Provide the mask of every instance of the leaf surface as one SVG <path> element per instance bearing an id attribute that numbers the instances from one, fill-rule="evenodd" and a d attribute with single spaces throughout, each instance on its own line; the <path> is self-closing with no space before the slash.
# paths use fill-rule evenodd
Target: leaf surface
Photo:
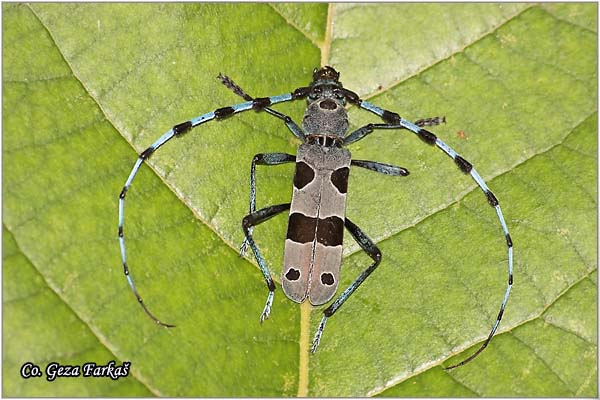
<path id="1" fill-rule="evenodd" d="M 4 396 L 147 396 L 371 396 L 597 396 L 596 268 L 597 152 L 597 33 L 595 4 L 294 5 L 242 4 L 39 4 L 3 4 L 3 127 L 4 314 L 3 391 Z M 412 173 L 406 178 L 388 177 L 364 170 L 351 171 L 347 215 L 379 245 L 385 257 L 376 271 L 328 323 L 318 353 L 306 354 L 322 310 L 296 306 L 277 289 L 271 318 L 261 325 L 258 320 L 268 291 L 252 257 L 239 258 L 236 251 L 243 238 L 239 222 L 248 209 L 249 163 L 255 153 L 294 152 L 298 143 L 279 120 L 254 111 L 207 124 L 167 143 L 142 167 L 127 197 L 125 227 L 129 267 L 146 304 L 161 319 L 177 325 L 174 329 L 159 328 L 143 314 L 123 276 L 117 237 L 118 195 L 138 155 L 174 124 L 241 100 L 214 79 L 219 72 L 229 75 L 253 97 L 286 93 L 309 82 L 313 68 L 323 62 L 336 67 L 345 86 L 371 102 L 411 120 L 444 115 L 448 123 L 430 129 L 474 165 L 499 199 L 515 245 L 515 284 L 499 332 L 483 354 L 468 365 L 447 373 L 441 367 L 468 357 L 487 335 L 497 314 L 507 277 L 506 245 L 495 214 L 474 182 L 460 173 L 449 158 L 406 131 L 378 131 L 350 147 L 354 157 L 401 165 Z M 62 379 L 52 383 L 20 378 L 17 371 L 24 362 L 101 363 L 131 361 L 131 375 L 120 380 Z M 293 165 L 258 168 L 258 207 L 289 202 Z M 277 281 L 281 270 L 286 217 L 282 214 L 255 229 L 255 236 Z M 350 284 L 370 262 L 347 234 L 341 286 Z M 351 130 L 378 119 L 364 111 L 350 108 Z M 300 122 L 304 105 L 299 102 L 275 107 Z M 36 308 L 31 320 L 23 320 L 29 306 Z"/>

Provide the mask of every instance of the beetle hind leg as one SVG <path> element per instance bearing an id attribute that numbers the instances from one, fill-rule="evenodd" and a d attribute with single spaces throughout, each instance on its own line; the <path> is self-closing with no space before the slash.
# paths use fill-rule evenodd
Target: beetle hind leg
<path id="1" fill-rule="evenodd" d="M 316 332 L 312 343 L 311 352 L 315 353 L 318 347 L 328 318 L 332 316 L 377 267 L 381 261 L 382 255 L 379 249 L 370 238 L 366 236 L 358 226 L 346 218 L 345 221 L 345 226 L 363 250 L 373 259 L 373 263 L 357 277 L 357 278 L 328 308 L 324 310 L 322 319 Z"/>
<path id="2" fill-rule="evenodd" d="M 267 265 L 261 253 L 252 236 L 252 227 L 261 223 L 290 208 L 290 203 L 283 204 L 267 207 L 249 214 L 244 217 L 242 221 L 242 225 L 245 235 L 246 241 L 253 252 L 265 279 L 269 292 L 266 303 L 260 318 L 261 323 L 269 316 L 273 301 L 274 296 L 275 286 Z"/>

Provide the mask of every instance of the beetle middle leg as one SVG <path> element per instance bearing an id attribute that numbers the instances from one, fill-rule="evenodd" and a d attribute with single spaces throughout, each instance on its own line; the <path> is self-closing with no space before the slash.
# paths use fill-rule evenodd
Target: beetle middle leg
<path id="1" fill-rule="evenodd" d="M 361 229 L 347 218 L 345 220 L 345 226 L 363 250 L 373 259 L 373 263 L 365 270 L 357 278 L 329 307 L 324 310 L 322 318 L 312 343 L 311 351 L 313 354 L 317 350 L 327 319 L 332 316 L 378 266 L 381 260 L 382 256 L 381 252 L 371 239 L 365 235 Z"/>
<path id="2" fill-rule="evenodd" d="M 268 267 L 257 246 L 253 239 L 251 229 L 253 226 L 257 225 L 290 208 L 290 203 L 280 204 L 281 205 L 270 206 L 257 211 L 255 211 L 245 216 L 242 221 L 242 226 L 245 234 L 246 240 L 253 252 L 265 279 L 267 285 L 269 290 L 269 294 L 264 308 L 260 318 L 261 323 L 269 316 L 273 300 L 275 288 L 275 285 L 269 271 Z"/>
<path id="3" fill-rule="evenodd" d="M 259 153 L 254 156 L 251 164 L 250 183 L 250 198 L 249 213 L 251 214 L 256 211 L 256 165 L 277 165 L 291 162 L 295 162 L 296 158 L 294 155 L 283 153 L 264 153 L 266 154 Z M 247 238 L 245 238 L 240 247 L 239 253 L 242 257 L 247 250 L 248 244 L 249 244 Z M 250 235 L 253 230 L 251 226 L 249 229 Z"/>

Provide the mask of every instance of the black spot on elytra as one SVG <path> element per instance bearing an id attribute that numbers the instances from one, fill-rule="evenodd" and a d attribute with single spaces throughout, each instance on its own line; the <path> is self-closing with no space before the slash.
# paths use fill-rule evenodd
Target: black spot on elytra
<path id="1" fill-rule="evenodd" d="M 297 243 L 311 243 L 314 239 L 317 220 L 316 218 L 308 217 L 300 213 L 293 213 L 289 215 L 288 224 L 287 238 Z"/>
<path id="2" fill-rule="evenodd" d="M 301 189 L 310 183 L 314 179 L 315 175 L 313 168 L 304 162 L 300 161 L 296 163 L 296 168 L 294 176 L 294 185 L 297 189 Z"/>
<path id="3" fill-rule="evenodd" d="M 342 244 L 343 238 L 344 221 L 340 217 L 334 216 L 319 219 L 306 216 L 300 213 L 293 213 L 289 216 L 288 225 L 287 238 L 297 243 L 309 243 L 315 241 L 315 230 L 316 232 L 316 241 L 325 246 L 337 246 Z"/>
<path id="4" fill-rule="evenodd" d="M 287 279 L 290 281 L 295 281 L 299 279 L 300 275 L 300 271 L 296 269 L 292 268 L 290 268 L 285 275 L 286 279 Z"/>
<path id="5" fill-rule="evenodd" d="M 317 227 L 317 242 L 322 244 L 325 246 L 337 246 L 342 245 L 343 238 L 344 222 L 342 219 L 336 216 L 330 216 L 330 217 L 319 219 Z"/>
<path id="6" fill-rule="evenodd" d="M 334 276 L 330 273 L 324 273 L 322 274 L 321 275 L 321 282 L 325 285 L 329 286 L 333 285 L 335 281 Z"/>
<path id="7" fill-rule="evenodd" d="M 332 184 L 336 187 L 339 192 L 343 194 L 347 192 L 349 169 L 348 167 L 344 167 L 336 170 L 332 172 L 331 176 L 331 180 Z"/>

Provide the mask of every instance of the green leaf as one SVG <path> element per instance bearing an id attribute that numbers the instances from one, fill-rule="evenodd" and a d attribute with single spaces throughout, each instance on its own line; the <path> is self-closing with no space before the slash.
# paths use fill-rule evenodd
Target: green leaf
<path id="1" fill-rule="evenodd" d="M 3 395 L 8 396 L 371 396 L 597 396 L 597 169 L 597 4 L 330 4 L 3 4 L 3 222 L 5 227 L 3 245 Z M 323 309 L 292 303 L 277 289 L 271 317 L 261 325 L 258 321 L 268 291 L 252 257 L 236 255 L 243 236 L 239 222 L 248 209 L 248 179 L 251 156 L 260 152 L 295 152 L 298 143 L 279 120 L 254 111 L 204 125 L 162 146 L 140 170 L 127 196 L 125 230 L 130 271 L 146 304 L 162 320 L 178 325 L 173 329 L 159 328 L 141 311 L 123 275 L 117 236 L 118 195 L 138 155 L 174 124 L 241 100 L 215 80 L 219 71 L 231 77 L 252 96 L 277 95 L 308 84 L 314 67 L 328 63 L 340 71 L 342 83 L 361 97 L 412 120 L 439 115 L 448 123 L 430 129 L 474 165 L 499 199 L 515 246 L 515 284 L 496 338 L 476 360 L 449 373 L 442 368 L 467 357 L 483 342 L 497 315 L 507 278 L 506 244 L 495 213 L 473 181 L 459 172 L 448 157 L 406 131 L 378 131 L 350 147 L 354 157 L 402 165 L 412 174 L 402 179 L 354 169 L 350 180 L 347 215 L 375 241 L 385 255 L 380 266 L 327 325 L 318 353 L 307 353 Z M 101 364 L 113 360 L 132 364 L 127 378 L 23 379 L 18 374 L 23 363 Z M 258 207 L 289 202 L 293 165 L 258 169 Z M 255 237 L 276 279 L 280 276 L 287 216 L 281 215 L 256 228 Z M 347 234 L 341 286 L 350 284 L 370 262 Z M 350 109 L 351 130 L 377 118 L 355 107 Z M 300 122 L 304 104 L 298 102 L 275 107 Z"/>
<path id="2" fill-rule="evenodd" d="M 17 378 L 24 363 L 28 361 L 45 369 L 45 365 L 53 361 L 66 365 L 82 365 L 89 362 L 105 365 L 115 358 L 102 342 L 102 338 L 82 321 L 77 316 L 65 301 L 49 288 L 44 279 L 18 247 L 13 237 L 7 230 L 3 228 L 3 312 L 5 333 L 3 347 L 3 394 L 14 396 L 47 396 L 55 392 L 55 386 L 60 384 L 60 395 L 65 396 L 83 396 L 87 397 L 102 396 L 152 396 L 151 392 L 135 379 L 113 381 L 109 379 L 105 381 L 92 379 L 84 384 L 75 379 L 67 379 L 63 382 L 49 381 L 44 378 L 31 378 L 23 384 L 24 380 Z"/>

